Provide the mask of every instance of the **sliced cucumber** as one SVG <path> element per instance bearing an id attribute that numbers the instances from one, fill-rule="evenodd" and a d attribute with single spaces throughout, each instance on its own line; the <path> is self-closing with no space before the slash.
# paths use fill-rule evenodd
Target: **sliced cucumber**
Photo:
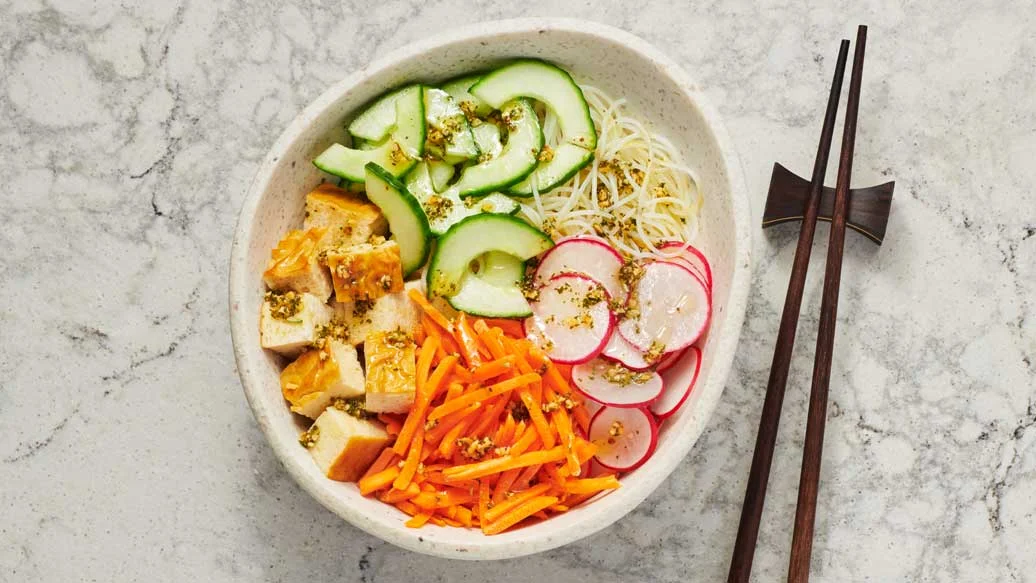
<path id="1" fill-rule="evenodd" d="M 423 266 L 430 252 L 430 232 L 427 220 L 419 202 L 395 176 L 375 163 L 368 163 L 365 168 L 367 197 L 381 209 L 389 224 L 393 239 L 398 243 L 404 277 Z"/>
<path id="2" fill-rule="evenodd" d="M 365 166 L 372 162 L 387 170 L 394 176 L 400 176 L 406 173 L 424 153 L 424 147 L 426 128 L 422 95 L 419 85 L 417 91 L 405 90 L 400 92 L 393 102 L 396 112 L 394 127 L 388 140 L 379 146 L 368 150 L 347 148 L 339 144 L 333 144 L 314 160 L 314 165 L 328 173 L 356 182 L 363 182 L 365 178 Z"/>
<path id="3" fill-rule="evenodd" d="M 494 214 L 479 214 L 464 219 L 450 228 L 439 240 L 428 269 L 428 289 L 430 294 L 449 297 L 459 292 L 461 280 L 469 270 L 471 261 L 481 255 L 491 251 L 499 251 L 515 256 L 518 260 L 525 261 L 551 248 L 554 244 L 549 236 L 521 220 L 508 215 Z"/>
<path id="4" fill-rule="evenodd" d="M 415 166 L 406 177 L 407 188 L 419 202 L 426 215 L 432 234 L 441 236 L 453 225 L 467 217 L 483 213 L 514 214 L 519 210 L 519 205 L 509 197 L 498 192 L 479 198 L 472 197 L 461 200 L 456 188 L 450 187 L 439 193 L 434 189 L 433 162 L 422 161 Z"/>
<path id="5" fill-rule="evenodd" d="M 435 160 L 430 160 L 428 163 L 428 168 L 433 188 L 437 193 L 446 190 L 448 184 L 455 174 L 455 167 L 451 164 L 443 161 Z"/>
<path id="6" fill-rule="evenodd" d="M 567 72 L 549 63 L 536 60 L 521 60 L 505 66 L 482 77 L 469 91 L 493 107 L 501 108 L 504 103 L 519 97 L 533 98 L 545 103 L 558 117 L 562 133 L 566 141 L 590 150 L 596 149 L 597 135 L 583 93 Z"/>
<path id="7" fill-rule="evenodd" d="M 509 188 L 507 192 L 512 195 L 525 197 L 533 195 L 533 184 L 535 183 L 537 192 L 546 193 L 566 182 L 593 159 L 593 150 L 588 150 L 570 143 L 563 143 L 553 150 L 553 158 L 548 161 L 541 161 L 533 172 L 523 181 Z"/>
<path id="8" fill-rule="evenodd" d="M 481 79 L 481 75 L 470 75 L 453 79 L 442 84 L 441 88 L 452 96 L 456 103 L 463 108 L 469 111 L 482 118 L 492 112 L 493 107 L 471 94 L 469 89 Z"/>
<path id="9" fill-rule="evenodd" d="M 483 160 L 490 160 L 498 157 L 503 147 L 501 140 L 500 131 L 498 126 L 492 123 L 482 123 L 472 128 L 473 135 L 476 143 L 481 153 Z"/>
<path id="10" fill-rule="evenodd" d="M 375 149 L 385 143 L 387 139 L 379 141 L 372 141 L 354 137 L 353 144 L 355 149 L 364 150 L 370 150 Z"/>
<path id="11" fill-rule="evenodd" d="M 423 90 L 420 85 L 412 85 L 382 95 L 372 103 L 348 125 L 349 132 L 354 138 L 358 138 L 372 142 L 379 142 L 388 136 L 396 125 L 396 101 L 408 94 L 419 93 Z"/>
<path id="12" fill-rule="evenodd" d="M 475 196 L 489 192 L 503 190 L 521 181 L 536 167 L 538 155 L 543 145 L 543 136 L 539 121 L 529 99 L 517 99 L 506 103 L 501 107 L 501 113 L 509 128 L 508 140 L 497 157 L 466 168 L 462 172 L 459 180 L 455 185 L 461 197 Z"/>
<path id="13" fill-rule="evenodd" d="M 426 119 L 430 128 L 428 135 L 428 148 L 430 153 L 451 164 L 478 157 L 479 151 L 472 135 L 469 121 L 461 109 L 447 92 L 433 88 L 426 88 L 424 92 L 425 110 Z"/>
<path id="14" fill-rule="evenodd" d="M 502 252 L 492 251 L 478 257 L 475 261 L 478 267 L 477 273 L 470 270 L 462 277 L 458 292 L 447 299 L 450 305 L 456 309 L 475 315 L 488 317 L 521 318 L 531 315 L 532 311 L 519 286 L 524 276 L 525 268 L 524 262 L 513 256 Z"/>

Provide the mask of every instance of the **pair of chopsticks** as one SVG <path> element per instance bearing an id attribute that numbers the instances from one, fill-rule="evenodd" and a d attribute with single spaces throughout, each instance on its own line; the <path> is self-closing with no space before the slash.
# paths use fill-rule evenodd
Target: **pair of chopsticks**
<path id="1" fill-rule="evenodd" d="M 811 390 L 788 577 L 790 583 L 808 582 L 831 369 L 849 195 L 867 32 L 867 26 L 860 26 L 858 30 L 847 104 L 833 209 Z M 776 439 L 817 220 L 850 42 L 842 39 L 828 102 L 791 274 L 778 334 L 738 531 L 727 582 L 747 583 L 750 575 Z"/>

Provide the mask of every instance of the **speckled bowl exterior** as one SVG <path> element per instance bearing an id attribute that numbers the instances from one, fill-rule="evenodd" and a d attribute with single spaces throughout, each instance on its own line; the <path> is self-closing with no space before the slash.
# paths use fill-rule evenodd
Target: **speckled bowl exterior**
<path id="1" fill-rule="evenodd" d="M 545 551 L 585 537 L 615 522 L 644 500 L 676 467 L 698 439 L 721 395 L 736 350 L 750 283 L 750 210 L 739 160 L 715 110 L 706 101 L 701 90 L 680 67 L 646 42 L 624 31 L 591 22 L 563 19 L 522 19 L 475 24 L 409 45 L 373 63 L 331 87 L 296 118 L 276 142 L 259 169 L 241 209 L 231 256 L 229 291 L 232 334 L 237 367 L 249 403 L 262 431 L 290 474 L 323 505 L 362 530 L 407 549 L 443 557 L 484 560 L 509 558 Z M 471 71 L 481 70 L 514 56 L 548 59 L 570 71 L 576 79 L 627 99 L 633 112 L 675 143 L 696 175 L 705 197 L 699 245 L 714 264 L 713 316 L 698 384 L 683 409 L 664 424 L 655 454 L 646 464 L 623 478 L 621 488 L 591 503 L 544 522 L 489 538 L 477 530 L 443 527 L 405 528 L 405 517 L 391 506 L 360 496 L 355 485 L 325 479 L 296 439 L 302 427 L 283 401 L 279 385 L 280 358 L 259 348 L 258 319 L 264 287 L 260 276 L 272 248 L 287 229 L 301 226 L 304 195 L 323 178 L 310 161 L 327 146 L 343 138 L 345 121 L 362 106 L 386 90 L 411 81 L 433 82 Z"/>

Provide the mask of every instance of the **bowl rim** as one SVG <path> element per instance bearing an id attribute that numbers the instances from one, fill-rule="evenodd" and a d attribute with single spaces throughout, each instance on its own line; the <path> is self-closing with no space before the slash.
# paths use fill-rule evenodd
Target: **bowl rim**
<path id="1" fill-rule="evenodd" d="M 751 212 L 742 165 L 720 117 L 697 84 L 673 59 L 633 33 L 597 22 L 568 18 L 520 18 L 481 22 L 452 29 L 420 39 L 396 49 L 341 79 L 304 108 L 278 137 L 259 166 L 242 203 L 231 249 L 228 285 L 231 332 L 235 361 L 245 395 L 259 426 L 275 454 L 295 481 L 319 503 L 366 533 L 408 550 L 449 558 L 485 560 L 512 558 L 541 552 L 570 543 L 600 531 L 629 513 L 661 485 L 685 458 L 702 433 L 721 396 L 733 362 L 747 306 L 752 267 L 750 219 Z M 272 430 L 271 412 L 262 398 L 258 380 L 251 371 L 262 349 L 245 344 L 249 334 L 235 305 L 251 287 L 252 274 L 245 269 L 255 218 L 262 195 L 283 152 L 308 129 L 310 123 L 343 94 L 373 74 L 442 46 L 487 38 L 497 34 L 532 33 L 546 30 L 586 35 L 627 48 L 653 62 L 676 83 L 701 114 L 718 147 L 731 192 L 734 229 L 734 263 L 725 318 L 719 330 L 711 331 L 717 335 L 709 378 L 703 392 L 712 397 L 700 403 L 704 408 L 700 424 L 687 424 L 672 445 L 650 467 L 647 478 L 632 487 L 624 488 L 609 495 L 601 510 L 562 527 L 523 540 L 521 544 L 492 537 L 476 538 L 470 543 L 452 543 L 421 536 L 421 531 L 401 525 L 389 527 L 368 519 L 320 481 L 314 480 L 290 454 L 298 440 L 284 438 Z"/>

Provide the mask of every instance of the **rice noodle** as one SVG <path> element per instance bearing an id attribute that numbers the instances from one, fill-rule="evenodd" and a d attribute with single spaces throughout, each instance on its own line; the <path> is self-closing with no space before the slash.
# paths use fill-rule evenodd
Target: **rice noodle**
<path id="1" fill-rule="evenodd" d="M 625 112 L 625 99 L 613 99 L 594 86 L 581 85 L 599 137 L 593 161 L 565 184 L 547 193 L 540 194 L 534 187 L 532 199 L 522 204 L 522 216 L 554 237 L 588 234 L 603 236 L 619 251 L 634 257 L 663 254 L 674 256 L 680 249 L 657 250 L 664 241 L 679 240 L 690 244 L 698 234 L 700 210 L 702 199 L 694 176 L 670 141 L 650 131 L 639 121 Z M 545 144 L 556 148 L 564 140 L 556 116 L 548 108 L 543 121 Z"/>

